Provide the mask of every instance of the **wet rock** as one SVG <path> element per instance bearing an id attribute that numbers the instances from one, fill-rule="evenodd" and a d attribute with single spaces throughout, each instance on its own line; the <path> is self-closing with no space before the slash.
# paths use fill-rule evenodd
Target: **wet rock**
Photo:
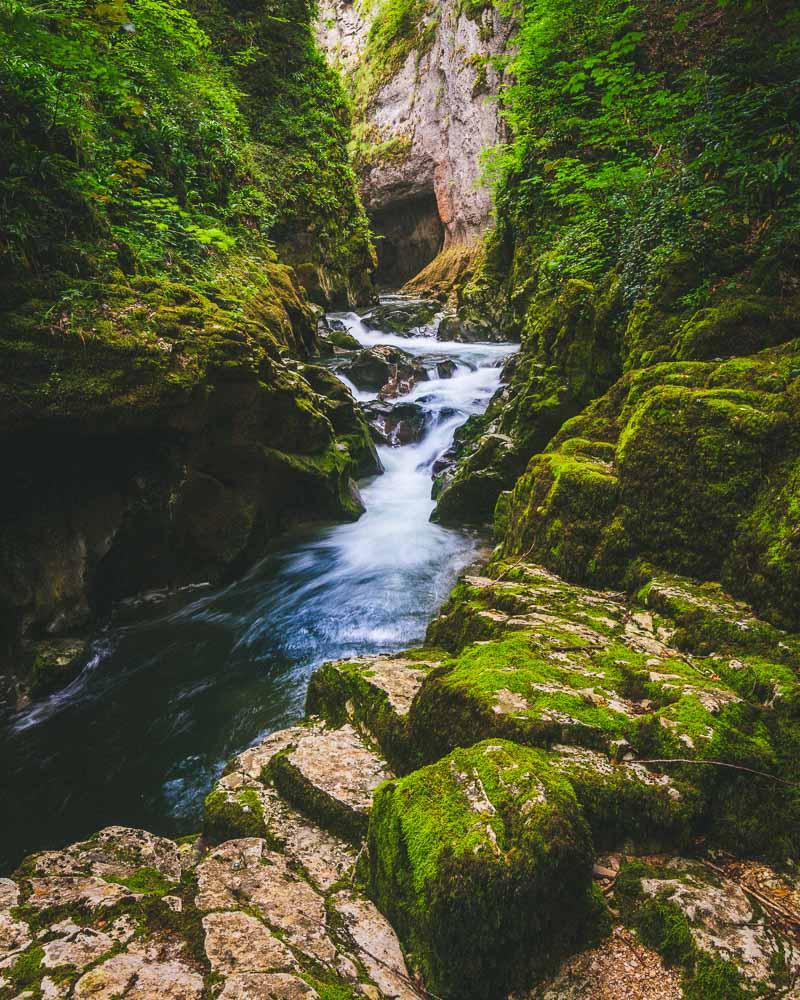
<path id="1" fill-rule="evenodd" d="M 282 796 L 324 828 L 355 843 L 359 843 L 366 833 L 368 816 L 374 791 L 380 783 L 393 776 L 385 762 L 368 747 L 353 727 L 348 724 L 334 730 L 312 730 L 298 740 L 294 746 L 275 756 L 270 763 L 268 773 Z"/>
<path id="2" fill-rule="evenodd" d="M 458 366 L 456 362 L 449 358 L 436 361 L 436 370 L 437 374 L 440 379 L 449 379 L 453 377 L 458 370 Z"/>
<path id="3" fill-rule="evenodd" d="M 457 469 L 455 475 L 442 484 L 437 496 L 437 505 L 432 519 L 444 524 L 468 523 L 473 524 L 488 523 L 492 518 L 498 497 L 507 484 L 509 471 L 515 469 L 518 460 L 513 439 L 506 434 L 490 433 L 482 436 L 477 442 L 469 459 Z"/>
<path id="4" fill-rule="evenodd" d="M 434 319 L 440 308 L 439 304 L 433 301 L 408 299 L 396 301 L 385 301 L 372 309 L 362 317 L 362 322 L 367 329 L 393 333 L 402 336 L 416 336 L 424 333 Z"/>
<path id="5" fill-rule="evenodd" d="M 423 437 L 427 421 L 427 415 L 423 407 L 416 403 L 409 402 L 392 404 L 377 399 L 362 406 L 375 438 L 381 443 L 392 446 L 401 446 L 417 442 Z"/>
<path id="6" fill-rule="evenodd" d="M 451 341 L 467 343 L 489 342 L 506 340 L 489 325 L 472 320 L 465 319 L 453 314 L 446 314 L 441 319 L 437 333 L 437 339 L 441 341 Z"/>
<path id="7" fill-rule="evenodd" d="M 79 674 L 88 649 L 88 643 L 82 639 L 61 638 L 40 641 L 36 642 L 34 660 L 31 672 L 30 693 L 32 697 L 41 697 L 66 686 Z"/>
<path id="8" fill-rule="evenodd" d="M 346 367 L 346 374 L 360 390 L 379 390 L 393 379 L 412 381 L 427 378 L 427 372 L 419 365 L 411 355 L 397 347 L 383 345 L 378 347 L 361 350 Z"/>
<path id="9" fill-rule="evenodd" d="M 184 964 L 176 961 L 149 961 L 142 955 L 120 954 L 86 973 L 76 984 L 74 994 L 75 1000 L 112 1000 L 122 996 L 129 1000 L 152 1000 L 157 997 L 167 1000 L 200 1000 L 203 994 L 203 977 Z"/>
<path id="10" fill-rule="evenodd" d="M 296 962 L 290 950 L 264 926 L 262 922 L 253 917 L 240 912 L 213 912 L 203 917 L 203 926 L 205 933 L 205 950 L 213 971 L 224 975 L 294 969 Z"/>

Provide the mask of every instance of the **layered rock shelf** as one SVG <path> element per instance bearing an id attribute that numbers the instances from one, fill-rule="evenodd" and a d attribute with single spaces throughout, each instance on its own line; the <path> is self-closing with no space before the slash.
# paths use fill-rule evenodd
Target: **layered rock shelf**
<path id="1" fill-rule="evenodd" d="M 790 778 L 797 749 L 797 680 L 786 665 L 800 639 L 766 625 L 718 589 L 676 577 L 654 577 L 635 596 L 571 586 L 540 566 L 518 561 L 491 563 L 484 574 L 464 576 L 419 650 L 324 664 L 310 681 L 305 722 L 270 735 L 233 760 L 206 799 L 203 831 L 178 841 L 123 827 L 109 827 L 85 842 L 31 856 L 0 887 L 0 997 L 27 997 L 316 998 L 563 998 L 792 997 L 800 970 L 796 932 L 800 887 L 780 864 L 795 853 L 797 792 Z"/>

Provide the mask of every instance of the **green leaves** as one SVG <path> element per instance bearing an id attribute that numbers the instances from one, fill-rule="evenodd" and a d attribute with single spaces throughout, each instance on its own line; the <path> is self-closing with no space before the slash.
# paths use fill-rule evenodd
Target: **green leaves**
<path id="1" fill-rule="evenodd" d="M 800 211 L 800 18 L 787 0 L 769 6 L 761 0 L 727 5 L 694 2 L 583 0 L 567 5 L 553 0 L 527 0 L 503 105 L 513 141 L 492 159 L 499 206 L 531 253 L 544 253 L 561 276 L 599 277 L 607 268 L 622 265 L 627 300 L 642 294 L 658 260 L 685 250 L 710 263 L 732 239 L 731 218 L 741 220 L 762 238 L 775 224 L 776 215 Z"/>

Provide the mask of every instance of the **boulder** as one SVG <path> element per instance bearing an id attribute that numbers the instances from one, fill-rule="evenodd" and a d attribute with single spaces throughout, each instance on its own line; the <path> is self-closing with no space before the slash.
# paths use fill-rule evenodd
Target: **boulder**
<path id="1" fill-rule="evenodd" d="M 437 333 L 437 339 L 441 341 L 452 341 L 468 343 L 503 341 L 507 338 L 496 333 L 490 325 L 473 320 L 464 319 L 454 314 L 445 314 L 440 321 Z"/>
<path id="2" fill-rule="evenodd" d="M 417 442 L 423 437 L 427 422 L 427 413 L 420 404 L 409 402 L 392 404 L 382 400 L 376 400 L 363 404 L 362 408 L 376 440 L 390 446 L 400 446 Z"/>
<path id="3" fill-rule="evenodd" d="M 314 728 L 300 735 L 286 750 L 282 750 L 270 760 L 266 773 L 284 799 L 311 818 L 318 826 L 358 845 L 366 834 L 368 817 L 374 791 L 384 781 L 393 776 L 386 764 L 364 741 L 351 725 L 347 724 L 338 729 Z"/>
<path id="4" fill-rule="evenodd" d="M 393 333 L 402 336 L 414 336 L 425 330 L 433 321 L 440 308 L 437 302 L 420 299 L 404 299 L 395 301 L 385 301 L 372 309 L 362 317 L 362 322 L 367 329 Z"/>
<path id="5" fill-rule="evenodd" d="M 378 746 L 392 768 L 400 772 L 410 770 L 417 757 L 408 740 L 407 724 L 410 707 L 427 673 L 437 663 L 435 654 L 424 659 L 405 656 L 379 656 L 323 664 L 311 677 L 306 701 L 306 712 L 322 717 L 332 726 L 350 724 Z"/>
<path id="6" fill-rule="evenodd" d="M 423 380 L 427 378 L 427 373 L 410 354 L 398 348 L 386 345 L 361 350 L 350 362 L 345 373 L 360 390 L 379 390 L 390 382 L 393 378 Z"/>
<path id="7" fill-rule="evenodd" d="M 371 894 L 397 931 L 407 952 L 414 955 L 429 990 L 446 998 L 501 1000 L 511 991 L 526 987 L 559 956 L 574 947 L 586 933 L 595 913 L 591 892 L 592 851 L 590 835 L 571 787 L 543 764 L 539 753 L 495 739 L 452 754 L 434 764 L 382 786 L 376 794 L 369 826 L 369 882 Z"/>

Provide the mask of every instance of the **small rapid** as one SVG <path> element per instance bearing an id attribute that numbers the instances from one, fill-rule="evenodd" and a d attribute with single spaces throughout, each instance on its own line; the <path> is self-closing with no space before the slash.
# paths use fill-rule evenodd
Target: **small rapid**
<path id="1" fill-rule="evenodd" d="M 451 445 L 455 431 L 469 416 L 482 412 L 500 383 L 502 361 L 514 350 L 513 345 L 444 343 L 429 336 L 406 337 L 367 329 L 358 315 L 345 312 L 334 316 L 363 347 L 391 344 L 419 358 L 430 373 L 398 401 L 418 403 L 425 411 L 425 428 L 420 441 L 400 447 L 379 447 L 384 473 L 360 484 L 366 512 L 357 522 L 313 528 L 290 537 L 242 579 L 220 590 L 198 586 L 168 595 L 152 595 L 121 607 L 109 628 L 94 642 L 82 674 L 66 689 L 20 713 L 0 735 L 0 794 L 8 819 L 0 833 L 0 874 L 31 850 L 58 846 L 112 823 L 142 826 L 171 836 L 194 831 L 199 824 L 203 797 L 229 758 L 269 732 L 301 717 L 307 683 L 313 669 L 325 660 L 393 651 L 422 641 L 427 624 L 465 566 L 474 560 L 483 540 L 475 533 L 444 528 L 430 521 L 433 464 Z M 429 358 L 450 357 L 457 365 L 450 378 L 439 378 Z M 377 392 L 361 391 L 349 383 L 357 400 L 375 400 Z"/>

